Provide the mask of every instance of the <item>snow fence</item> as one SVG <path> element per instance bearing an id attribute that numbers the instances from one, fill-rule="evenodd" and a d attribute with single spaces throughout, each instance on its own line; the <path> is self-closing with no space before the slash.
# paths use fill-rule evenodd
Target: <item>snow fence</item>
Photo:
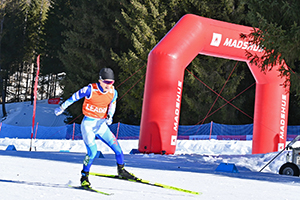
<path id="1" fill-rule="evenodd" d="M 239 125 L 228 125 L 211 122 L 206 124 L 198 125 L 194 125 L 190 126 L 184 125 L 179 126 L 178 133 L 178 139 L 185 140 L 206 140 L 210 139 L 225 140 L 252 140 L 253 124 Z M 82 139 L 80 124 L 72 124 L 64 126 L 54 127 L 37 126 L 33 132 L 33 138 L 40 139 L 72 139 L 77 140 Z M 8 125 L 3 122 L 0 126 L 0 138 L 20 138 L 24 139 L 31 138 L 31 126 L 24 127 L 18 126 Z M 118 139 L 130 140 L 131 139 L 139 139 L 140 126 L 130 125 L 125 124 L 121 123 L 115 123 L 110 126 L 111 131 L 115 134 Z M 287 140 L 289 141 L 296 137 L 300 132 L 300 126 L 288 126 L 287 133 Z"/>

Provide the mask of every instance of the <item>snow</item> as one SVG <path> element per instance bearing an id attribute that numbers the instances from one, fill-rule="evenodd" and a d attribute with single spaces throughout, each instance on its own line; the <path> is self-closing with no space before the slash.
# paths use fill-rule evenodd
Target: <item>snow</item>
<path id="1" fill-rule="evenodd" d="M 79 185 L 80 173 L 86 150 L 82 140 L 33 140 L 34 151 L 29 151 L 30 139 L 0 138 L 0 199 L 16 200 L 53 199 L 71 200 L 76 199 L 126 199 L 135 200 L 170 199 L 174 200 L 181 199 L 187 200 L 192 199 L 220 199 L 224 200 L 249 199 L 295 200 L 299 198 L 297 194 L 300 184 L 300 177 L 278 175 L 279 168 L 286 162 L 286 151 L 281 154 L 268 166 L 262 172 L 258 172 L 279 152 L 251 155 L 252 141 L 216 140 L 179 140 L 176 151 L 174 155 L 139 154 L 130 154 L 130 150 L 138 148 L 138 140 L 118 140 L 124 152 L 127 170 L 146 180 L 173 186 L 202 193 L 201 195 L 197 195 L 130 182 L 119 180 L 90 176 L 90 180 L 94 188 L 114 194 L 110 196 L 69 188 L 67 184 Z M 90 171 L 111 174 L 116 174 L 116 163 L 114 154 L 105 144 L 97 140 L 98 150 L 102 152 L 105 158 L 96 158 Z M 2 123 L 16 124 L 30 126 L 32 122 L 28 119 L 32 110 L 28 109 L 28 102 L 23 103 L 16 103 L 12 106 L 8 105 L 9 110 L 7 119 Z M 37 121 L 46 126 L 61 126 L 62 120 L 57 120 L 55 115 L 51 113 L 57 105 L 50 105 L 45 102 L 38 102 L 37 115 Z M 215 171 L 222 162 L 237 166 L 238 173 Z M 14 145 L 17 150 L 6 150 L 8 145 Z"/>
<path id="2" fill-rule="evenodd" d="M 33 106 L 30 101 L 26 102 L 22 102 L 10 103 L 6 104 L 6 108 L 7 114 L 8 115 L 3 123 L 10 125 L 19 126 L 32 126 L 32 122 Z M 53 116 L 53 110 L 58 106 L 54 104 L 48 104 L 48 100 L 38 100 L 36 106 L 37 104 L 36 113 L 36 118 L 35 122 L 42 126 L 46 126 L 50 127 L 57 126 L 63 126 L 65 125 L 64 121 L 65 117 L 64 115 L 61 115 L 57 117 Z M 1 110 L 1 115 L 2 113 L 2 107 Z"/>

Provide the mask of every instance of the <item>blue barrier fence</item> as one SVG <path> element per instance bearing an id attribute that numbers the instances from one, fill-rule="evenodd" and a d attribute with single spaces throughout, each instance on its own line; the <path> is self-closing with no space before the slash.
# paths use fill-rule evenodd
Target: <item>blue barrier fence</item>
<path id="1" fill-rule="evenodd" d="M 215 123 L 206 123 L 208 124 L 196 125 L 192 126 L 180 125 L 178 131 L 178 139 L 187 140 L 205 140 L 209 139 L 226 140 L 252 140 L 253 124 L 241 125 L 227 125 Z M 56 127 L 52 127 L 38 126 L 37 130 L 34 130 L 34 138 L 36 135 L 36 139 L 76 139 L 74 140 L 82 139 L 80 128 L 80 124 L 72 124 L 64 126 Z M 9 125 L 3 123 L 0 128 L 0 138 L 18 138 L 27 139 L 31 137 L 31 126 L 24 127 Z M 139 139 L 139 134 L 140 128 L 139 126 L 123 124 L 124 123 L 117 123 L 110 125 L 111 131 L 116 135 L 118 139 Z M 287 133 L 287 140 L 289 141 L 295 138 L 300 132 L 300 126 L 288 126 Z"/>

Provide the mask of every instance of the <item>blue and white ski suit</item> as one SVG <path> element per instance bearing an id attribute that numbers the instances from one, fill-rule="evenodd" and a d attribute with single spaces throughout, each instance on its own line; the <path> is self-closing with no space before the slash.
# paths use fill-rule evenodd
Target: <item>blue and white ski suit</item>
<path id="1" fill-rule="evenodd" d="M 117 163 L 118 164 L 124 164 L 124 156 L 121 148 L 117 140 L 114 135 L 110 130 L 106 122 L 107 118 L 96 118 L 85 116 L 84 117 L 81 123 L 81 129 L 83 140 L 86 146 L 87 150 L 87 154 L 84 160 L 83 171 L 88 172 L 90 171 L 90 168 L 97 153 L 97 146 L 95 140 L 96 137 L 103 141 L 106 144 L 114 151 Z M 61 105 L 61 109 L 65 109 L 72 104 L 80 99 L 84 97 L 88 99 L 93 98 L 92 93 L 93 87 L 90 83 L 89 85 L 84 87 L 75 93 Z M 117 92 L 113 87 L 114 93 L 113 99 L 108 106 L 107 104 L 107 115 L 113 117 L 116 107 Z M 104 96 L 108 92 L 104 92 L 102 86 L 101 88 L 100 83 L 97 83 L 97 90 L 99 90 Z"/>

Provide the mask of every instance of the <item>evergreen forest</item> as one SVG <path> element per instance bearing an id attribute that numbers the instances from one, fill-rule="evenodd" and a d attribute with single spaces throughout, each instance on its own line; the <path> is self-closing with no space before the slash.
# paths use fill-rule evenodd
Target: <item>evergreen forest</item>
<path id="1" fill-rule="evenodd" d="M 213 19 L 257 28 L 249 36 L 253 41 L 263 46 L 266 51 L 266 62 L 261 66 L 262 71 L 272 70 L 265 66 L 278 62 L 276 58 L 284 59 L 290 69 L 282 69 L 282 76 L 290 75 L 286 84 L 290 84 L 289 125 L 300 125 L 300 105 L 299 101 L 300 89 L 300 1 L 294 0 L 116 0 L 1 0 L 0 15 L 0 82 L 2 110 L 2 117 L 6 115 L 5 104 L 13 102 L 32 101 L 33 95 L 34 78 L 36 74 L 36 59 L 39 54 L 41 61 L 38 92 L 38 100 L 59 97 L 65 100 L 75 92 L 90 83 L 98 81 L 100 68 L 109 67 L 114 70 L 116 79 L 115 86 L 118 92 L 117 109 L 113 121 L 133 125 L 139 125 L 141 116 L 148 54 L 155 46 L 180 19 L 184 15 L 189 13 Z M 253 123 L 255 92 L 255 81 L 246 63 L 219 58 L 198 55 L 186 68 L 183 87 L 180 120 L 180 125 L 191 125 L 207 123 L 211 121 L 218 123 L 236 125 Z M 79 124 L 82 118 L 81 109 L 82 99 L 69 107 L 67 111 L 69 115 L 68 122 L 74 121 Z M 230 101 L 231 105 L 217 95 L 219 92 L 222 97 Z M 248 59 L 253 59 L 250 54 Z"/>

